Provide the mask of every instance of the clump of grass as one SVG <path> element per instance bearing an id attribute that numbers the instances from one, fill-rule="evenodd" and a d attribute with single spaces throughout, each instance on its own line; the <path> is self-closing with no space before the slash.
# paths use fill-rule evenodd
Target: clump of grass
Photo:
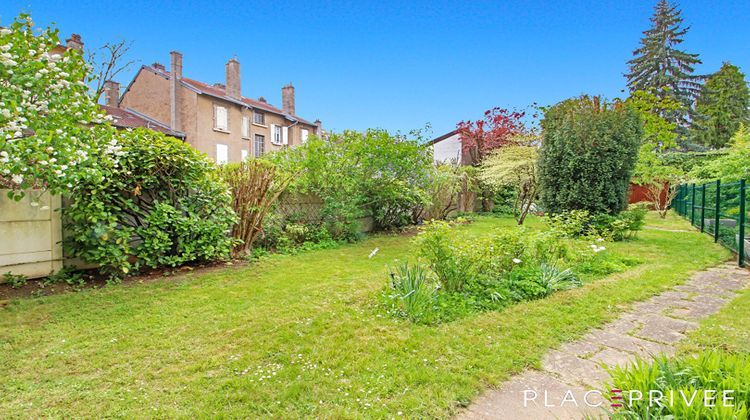
<path id="1" fill-rule="evenodd" d="M 750 354 L 745 353 L 737 354 L 710 350 L 699 353 L 696 358 L 690 355 L 671 359 L 663 355 L 652 360 L 641 359 L 626 367 L 616 367 L 610 370 L 612 382 L 606 389 L 616 388 L 623 390 L 622 408 L 615 412 L 614 418 L 638 419 L 645 418 L 721 418 L 744 419 L 748 418 L 750 403 Z M 663 395 L 658 404 L 649 399 L 649 392 L 656 396 Z M 731 401 L 724 402 L 724 391 L 728 391 Z"/>

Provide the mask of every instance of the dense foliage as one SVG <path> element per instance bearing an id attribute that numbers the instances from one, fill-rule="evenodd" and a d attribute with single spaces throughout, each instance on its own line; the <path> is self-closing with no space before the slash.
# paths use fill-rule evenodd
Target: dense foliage
<path id="1" fill-rule="evenodd" d="M 113 131 L 96 104 L 87 94 L 88 69 L 80 51 L 70 49 L 63 54 L 50 53 L 59 43 L 57 30 L 49 29 L 35 31 L 30 16 L 21 14 L 9 27 L 0 29 L 0 187 L 10 189 L 10 197 L 21 198 L 25 188 L 47 188 L 54 194 L 69 189 L 79 182 L 101 182 L 116 163 L 119 150 Z"/>
<path id="2" fill-rule="evenodd" d="M 562 237 L 594 239 L 598 241 L 610 240 L 619 241 L 633 237 L 641 230 L 645 223 L 646 209 L 639 205 L 634 205 L 632 209 L 624 211 L 615 216 L 603 213 L 591 215 L 587 210 L 574 210 L 551 215 L 546 219 L 552 231 Z"/>
<path id="3" fill-rule="evenodd" d="M 546 211 L 554 213 L 569 210 L 581 209 L 596 213 L 606 213 L 615 214 L 626 208 L 629 184 L 642 138 L 642 129 L 638 115 L 633 109 L 618 103 L 612 104 L 602 101 L 597 97 L 582 96 L 564 101 L 546 110 L 541 124 L 543 139 L 539 163 L 539 180 L 541 188 L 541 201 Z"/>
<path id="4" fill-rule="evenodd" d="M 700 183 L 711 181 L 718 179 L 722 181 L 737 181 L 741 179 L 750 179 L 750 131 L 744 124 L 740 124 L 739 128 L 736 133 L 732 136 L 729 143 L 731 146 L 726 153 L 702 165 L 697 166 L 689 173 L 689 177 L 695 182 Z"/>
<path id="5" fill-rule="evenodd" d="M 106 173 L 101 181 L 80 182 L 67 192 L 68 203 L 63 212 L 66 234 L 65 244 L 70 256 L 101 266 L 101 270 L 116 278 L 144 267 L 176 266 L 193 261 L 206 261 L 228 257 L 235 241 L 229 233 L 235 219 L 227 186 L 214 172 L 214 165 L 204 156 L 181 141 L 147 129 L 120 132 L 119 143 L 122 147 L 119 168 Z"/>
<path id="6" fill-rule="evenodd" d="M 651 18 L 652 27 L 643 32 L 644 36 L 640 41 L 640 46 L 633 52 L 634 58 L 628 62 L 627 84 L 631 91 L 652 91 L 661 98 L 669 97 L 684 105 L 678 109 L 664 109 L 661 114 L 667 121 L 680 125 L 687 121 L 687 114 L 695 97 L 699 91 L 701 76 L 693 75 L 694 67 L 701 62 L 697 54 L 693 54 L 677 48 L 683 41 L 688 29 L 682 26 L 681 10 L 666 0 L 660 0 L 656 6 L 654 14 Z"/>
<path id="7" fill-rule="evenodd" d="M 393 315 L 416 323 L 431 324 L 450 321 L 470 313 L 503 308 L 516 302 L 546 297 L 556 291 L 582 286 L 580 275 L 605 274 L 623 269 L 632 261 L 616 261 L 609 257 L 601 244 L 567 240 L 553 231 L 533 231 L 522 228 L 499 229 L 480 239 L 470 239 L 457 227 L 464 221 L 460 220 L 453 222 L 434 221 L 426 224 L 415 240 L 419 261 L 411 263 L 398 262 L 391 270 L 391 278 L 381 297 L 387 310 Z"/>
<path id="8" fill-rule="evenodd" d="M 333 135 L 326 139 L 312 138 L 303 145 L 274 154 L 268 157 L 286 171 L 298 174 L 290 187 L 293 191 L 315 194 L 323 200 L 322 218 L 326 228 L 334 239 L 350 240 L 356 238 L 362 217 L 372 216 L 376 229 L 388 229 L 406 225 L 414 221 L 415 212 L 431 202 L 425 193 L 432 168 L 432 161 L 429 151 L 417 142 L 398 135 L 391 135 L 387 131 L 371 129 L 364 132 L 348 131 Z"/>
<path id="9" fill-rule="evenodd" d="M 746 419 L 750 414 L 750 354 L 734 354 L 716 351 L 704 351 L 695 356 L 686 356 L 675 358 L 660 356 L 652 360 L 640 359 L 626 367 L 616 367 L 611 371 L 612 381 L 606 389 L 623 389 L 622 408 L 617 410 L 618 417 L 627 418 L 736 419 Z M 662 395 L 661 403 L 649 402 L 649 395 L 655 396 Z M 724 390 L 730 398 L 725 400 Z"/>
<path id="10" fill-rule="evenodd" d="M 714 148 L 720 148 L 727 145 L 731 136 L 738 130 L 740 124 L 750 122 L 750 90 L 744 75 L 737 66 L 725 62 L 718 72 L 708 77 L 700 92 L 695 104 L 696 116 L 691 127 L 692 131 L 691 136 L 693 141 Z"/>
<path id="11" fill-rule="evenodd" d="M 515 190 L 515 199 L 513 205 L 513 212 L 519 225 L 523 223 L 539 193 L 538 170 L 537 166 L 538 158 L 538 147 L 526 137 L 518 137 L 514 144 L 497 149 L 488 156 L 482 163 L 480 177 L 482 181 L 496 188 L 511 187 Z"/>
<path id="12" fill-rule="evenodd" d="M 274 165 L 268 162 L 259 160 L 250 160 L 235 164 L 222 165 L 219 170 L 221 177 L 229 186 L 232 196 L 232 209 L 238 217 L 238 222 L 233 227 L 231 233 L 233 238 L 238 239 L 233 252 L 234 256 L 246 256 L 252 249 L 253 244 L 262 232 L 264 219 L 291 180 L 290 175 L 279 175 Z"/>

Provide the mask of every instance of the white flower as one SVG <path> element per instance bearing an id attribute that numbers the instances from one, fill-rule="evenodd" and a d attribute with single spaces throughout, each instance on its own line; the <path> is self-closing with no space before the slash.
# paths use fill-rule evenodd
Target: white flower
<path id="1" fill-rule="evenodd" d="M 23 175 L 18 174 L 14 174 L 11 178 L 12 182 L 13 182 L 20 185 L 23 181 Z"/>
<path id="2" fill-rule="evenodd" d="M 604 240 L 604 238 L 599 238 L 595 241 L 599 242 L 603 242 Z"/>
<path id="3" fill-rule="evenodd" d="M 522 262 L 521 260 L 517 258 L 513 258 L 513 263 L 518 264 Z"/>
<path id="4" fill-rule="evenodd" d="M 1 30 L 0 28 L 0 35 L 7 35 L 11 33 L 11 30 L 6 28 L 2 28 Z"/>

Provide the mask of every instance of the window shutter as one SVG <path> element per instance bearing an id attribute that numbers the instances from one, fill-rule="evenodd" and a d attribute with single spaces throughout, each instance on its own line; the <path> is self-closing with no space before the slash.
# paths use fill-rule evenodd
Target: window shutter
<path id="1" fill-rule="evenodd" d="M 301 132 L 301 143 L 306 143 L 309 135 L 309 133 L 307 129 L 302 129 Z"/>
<path id="2" fill-rule="evenodd" d="M 243 115 L 242 120 L 242 137 L 246 137 L 245 138 L 249 137 L 249 117 Z"/>
<path id="3" fill-rule="evenodd" d="M 224 144 L 216 144 L 216 160 L 217 164 L 224 164 L 228 163 L 228 146 Z"/>
<path id="4" fill-rule="evenodd" d="M 217 123 L 217 107 L 215 104 L 213 107 L 213 126 L 214 128 L 218 128 Z"/>
<path id="5" fill-rule="evenodd" d="M 287 126 L 283 126 L 282 129 L 282 144 L 284 145 L 288 145 L 288 137 L 289 131 Z"/>
<path id="6" fill-rule="evenodd" d="M 276 130 L 276 125 L 274 124 L 269 124 L 270 132 L 270 140 L 272 144 L 277 144 L 275 133 L 276 134 L 275 128 Z"/>
<path id="7" fill-rule="evenodd" d="M 241 152 L 241 157 L 242 161 L 245 161 L 247 159 L 248 155 L 248 151 L 244 149 L 242 149 Z"/>

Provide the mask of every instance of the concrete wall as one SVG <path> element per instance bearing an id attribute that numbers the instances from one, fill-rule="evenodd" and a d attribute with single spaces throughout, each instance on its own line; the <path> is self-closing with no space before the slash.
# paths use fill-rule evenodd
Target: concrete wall
<path id="1" fill-rule="evenodd" d="M 50 197 L 49 192 L 29 191 L 21 201 L 16 202 L 7 197 L 7 190 L 0 190 L 0 275 L 9 272 L 33 278 L 43 277 L 56 272 L 62 268 L 63 255 L 61 242 L 62 238 L 62 229 L 59 211 L 54 211 L 61 207 L 61 201 L 59 196 Z"/>

